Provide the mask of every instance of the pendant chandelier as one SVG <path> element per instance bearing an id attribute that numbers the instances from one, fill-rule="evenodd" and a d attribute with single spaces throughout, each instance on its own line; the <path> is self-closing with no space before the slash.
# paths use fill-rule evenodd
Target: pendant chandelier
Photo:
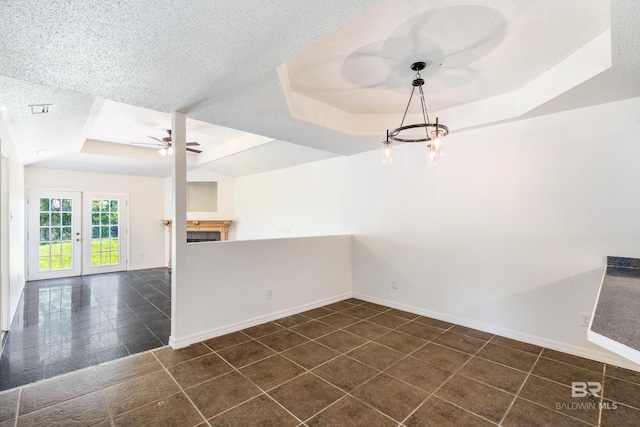
<path id="1" fill-rule="evenodd" d="M 383 154 L 382 163 L 392 163 L 392 142 L 426 142 L 429 148 L 428 163 L 431 165 L 435 165 L 443 150 L 443 138 L 449 134 L 448 127 L 438 122 L 437 117 L 434 124 L 430 122 L 423 90 L 424 81 L 421 77 L 420 73 L 426 66 L 426 62 L 416 62 L 411 65 L 411 69 L 417 72 L 412 84 L 413 88 L 406 108 L 401 123 L 399 127 L 391 131 L 387 130 L 387 139 L 383 143 Z M 412 100 L 416 87 L 418 88 L 423 119 L 422 123 L 403 125 Z M 404 131 L 418 128 L 424 128 L 425 136 L 404 136 L 400 134 Z"/>

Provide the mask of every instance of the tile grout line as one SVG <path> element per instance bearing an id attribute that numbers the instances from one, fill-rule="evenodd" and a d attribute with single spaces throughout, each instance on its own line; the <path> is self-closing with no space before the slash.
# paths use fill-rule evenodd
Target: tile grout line
<path id="1" fill-rule="evenodd" d="M 18 399 L 16 407 L 16 413 L 14 423 L 14 427 L 18 427 L 18 422 L 20 414 L 20 410 L 22 401 L 22 397 L 23 389 L 24 388 L 20 387 L 18 395 Z"/>
<path id="2" fill-rule="evenodd" d="M 310 338 L 293 330 L 292 328 L 304 323 L 308 323 L 315 320 L 327 325 L 319 320 L 318 319 L 337 313 L 341 313 L 339 310 L 319 318 L 311 318 L 308 321 L 288 327 L 283 326 L 284 330 L 288 330 L 291 332 L 301 335 L 309 341 L 299 344 L 281 351 L 274 349 L 266 344 L 262 343 L 259 339 L 282 331 L 278 331 L 268 334 L 266 334 L 258 338 L 249 337 L 254 341 L 256 341 L 270 349 L 276 352 L 273 354 L 266 357 L 241 367 L 243 368 L 247 367 L 271 357 L 278 355 L 284 358 L 288 361 L 305 370 L 300 374 L 282 383 L 275 386 L 268 390 L 270 391 L 283 385 L 293 381 L 301 377 L 306 374 L 311 374 L 316 378 L 326 383 L 330 386 L 346 394 L 303 421 L 292 413 L 270 395 L 267 391 L 263 389 L 250 379 L 240 372 L 238 372 L 258 387 L 266 396 L 292 415 L 296 419 L 306 426 L 306 422 L 340 401 L 349 396 L 361 403 L 395 422 L 397 422 L 388 415 L 373 407 L 369 404 L 352 395 L 351 392 L 345 391 L 321 377 L 320 377 L 312 371 L 342 356 L 347 357 L 359 363 L 361 362 L 347 355 L 337 351 L 315 340 L 324 337 L 342 329 L 342 328 L 335 328 L 335 330 L 323 335 L 321 335 L 315 338 Z M 334 352 L 338 353 L 338 355 L 310 369 L 308 369 L 285 355 L 283 353 L 297 347 L 299 347 L 310 342 L 314 342 Z M 373 343 L 373 341 L 365 339 L 364 343 L 349 350 L 352 351 L 369 343 Z M 377 373 L 374 377 L 381 373 L 381 370 L 372 367 Z M 358 337 L 364 338 L 346 331 L 345 332 Z M 354 324 L 365 320 L 360 318 L 359 321 L 352 323 Z M 363 384 L 369 381 L 368 379 Z M 224 359 L 220 354 L 219 356 Z M 376 315 L 368 317 L 374 317 Z M 273 322 L 277 324 L 275 320 Z"/>
<path id="3" fill-rule="evenodd" d="M 151 301 L 145 296 L 141 294 L 137 288 L 131 284 L 127 278 L 123 278 L 123 279 L 129 288 L 134 291 L 155 308 L 162 315 L 166 316 L 166 314 L 155 304 Z M 157 336 L 139 316 L 136 310 L 132 309 L 130 305 L 126 301 L 125 304 L 130 311 L 134 314 L 137 319 L 141 321 L 144 326 L 161 344 L 165 345 L 163 341 Z M 162 295 L 166 297 L 165 295 L 152 285 L 148 283 L 145 278 L 133 273 L 134 276 L 142 281 L 145 285 L 149 286 L 154 289 L 157 293 Z M 130 356 L 138 353 L 132 353 L 128 346 L 125 343 L 121 344 L 125 347 Z M 111 324 L 115 332 L 116 328 Z M 158 277 L 152 275 L 154 279 Z M 164 280 L 160 279 L 162 282 L 166 283 Z M 108 315 L 109 323 L 111 320 Z M 171 295 L 167 298 L 171 299 Z M 120 339 L 119 335 L 117 339 Z"/>
<path id="4" fill-rule="evenodd" d="M 337 388 L 342 392 L 346 394 L 340 398 L 326 407 L 322 409 L 305 420 L 305 424 L 313 418 L 335 405 L 339 402 L 349 397 L 353 399 L 385 417 L 386 418 L 394 422 L 398 423 L 398 425 L 403 424 L 395 420 L 391 416 L 372 406 L 370 403 L 366 402 L 355 396 L 349 391 L 345 391 L 334 385 L 330 383 L 329 384 Z M 325 379 L 319 378 L 324 381 L 327 382 Z M 366 380 L 364 384 L 370 380 Z"/>
<path id="5" fill-rule="evenodd" d="M 520 399 L 530 403 L 541 408 L 548 410 L 563 417 L 569 418 L 591 427 L 595 427 L 596 425 L 589 422 L 576 417 L 572 415 L 561 412 L 557 410 L 548 408 L 540 403 L 536 402 L 524 397 L 518 396 L 516 397 Z M 546 379 L 541 377 L 534 375 L 532 376 L 544 379 Z"/>
<path id="6" fill-rule="evenodd" d="M 532 365 L 524 380 L 515 394 L 509 406 L 505 412 L 498 425 L 502 425 L 507 416 L 510 412 L 515 402 L 518 398 L 527 381 L 532 374 L 533 371 L 539 360 L 542 356 L 544 349 L 541 349 L 535 361 Z"/>
<path id="7" fill-rule="evenodd" d="M 292 413 L 286 408 L 271 396 L 261 387 L 250 378 L 240 372 L 240 368 L 237 368 L 230 363 L 215 350 L 203 343 L 208 348 L 236 371 L 241 376 L 256 386 L 261 392 L 261 393 L 246 400 L 215 415 L 213 418 L 225 413 L 262 395 L 272 401 L 296 419 L 300 423 L 304 424 L 302 420 Z M 273 387 L 269 391 L 305 374 L 307 372 L 304 372 L 283 383 Z M 243 368 L 259 362 L 275 355 L 271 355 L 247 365 L 241 366 Z M 252 340 L 257 341 L 254 337 Z M 304 369 L 306 368 L 300 366 Z M 227 348 L 234 347 L 232 346 Z M 278 355 L 279 353 L 274 354 Z"/>
<path id="8" fill-rule="evenodd" d="M 597 374 L 598 372 L 593 370 L 579 367 L 577 367 L 574 365 L 554 359 L 550 359 L 543 356 L 541 356 L 540 359 L 550 360 L 550 361 L 563 364 L 564 365 L 577 369 L 586 371 Z M 563 383 L 551 378 L 544 377 L 538 374 L 531 373 L 532 376 L 543 379 L 568 388 L 572 388 L 571 387 Z M 536 365 L 538 361 L 539 360 L 536 360 Z"/>
<path id="9" fill-rule="evenodd" d="M 100 384 L 100 393 L 102 400 L 103 401 L 107 411 L 107 417 L 113 427 L 114 423 L 112 414 L 110 406 L 109 406 L 105 396 L 104 395 L 104 390 L 102 386 Z"/>
<path id="10" fill-rule="evenodd" d="M 517 394 L 515 399 L 511 406 L 512 406 L 516 399 L 518 398 L 562 416 L 581 422 L 590 426 L 595 426 L 591 423 L 566 413 L 564 413 L 555 409 L 551 409 L 539 403 L 527 398 L 520 396 L 520 393 L 524 386 L 526 382 L 531 376 L 555 383 L 564 386 L 562 387 L 571 388 L 562 383 L 537 375 L 532 372 L 535 367 L 540 359 L 545 359 L 560 362 L 554 359 L 549 359 L 541 355 L 545 348 L 542 347 L 542 351 L 536 361 L 532 367 L 530 372 L 525 379 Z M 564 363 L 570 366 L 574 366 L 566 363 Z M 596 371 L 588 370 L 592 372 Z"/>
<path id="11" fill-rule="evenodd" d="M 600 405 L 599 409 L 597 426 L 600 426 L 602 421 L 602 417 L 604 398 L 605 389 L 606 385 L 605 381 L 606 377 L 606 370 L 607 364 L 603 364 L 602 379 L 602 390 L 600 398 Z"/>
<path id="12" fill-rule="evenodd" d="M 110 409 L 102 392 L 102 386 L 94 366 L 90 366 L 79 370 L 58 375 L 55 377 L 69 376 L 79 372 L 88 371 L 86 372 L 92 371 L 95 377 L 98 389 L 92 391 L 88 391 L 47 405 L 23 414 L 25 416 L 29 416 L 36 413 L 45 411 L 51 408 L 91 394 L 100 392 L 101 397 L 107 409 L 107 417 L 111 419 Z M 25 387 L 36 387 L 37 382 L 16 388 L 19 390 L 19 402 L 16 417 L 16 424 L 20 415 L 20 410 L 22 406 L 22 395 Z"/>
<path id="13" fill-rule="evenodd" d="M 489 342 L 492 339 L 490 338 L 468 358 L 459 368 L 452 372 L 450 376 L 439 386 L 434 390 L 409 414 L 402 420 L 402 425 L 425 404 L 431 397 L 435 397 L 439 399 L 463 410 L 473 415 L 481 418 L 495 424 L 497 424 L 479 414 L 477 414 L 466 408 L 461 407 L 454 403 L 450 402 L 444 398 L 436 395 L 437 392 L 446 384 L 472 360 Z M 424 347 L 427 344 L 431 343 L 438 344 L 433 341 L 448 331 L 454 333 L 450 330 L 456 325 L 453 324 L 439 334 L 434 337 L 422 346 L 420 348 Z M 414 354 L 419 348 L 410 353 L 410 354 Z M 453 348 L 445 346 L 447 348 L 451 349 Z M 487 384 L 486 384 L 488 387 L 493 387 Z M 460 350 L 454 349 L 453 350 L 459 351 Z M 465 352 L 461 353 L 470 354 Z M 497 388 L 495 389 L 502 390 Z"/>
<path id="14" fill-rule="evenodd" d="M 396 422 L 391 416 L 374 407 L 370 404 L 353 395 L 351 391 L 346 391 L 328 381 L 314 373 L 310 371 L 308 372 L 320 380 L 339 390 L 341 392 L 346 394 L 330 404 L 317 412 L 308 418 L 304 421 L 305 423 L 322 412 L 334 405 L 341 400 L 347 397 L 350 397 L 381 414 L 393 421 Z M 381 373 L 378 369 L 378 373 L 355 388 L 356 389 L 367 383 Z"/>
<path id="15" fill-rule="evenodd" d="M 372 323 L 372 324 L 385 327 L 390 330 L 376 337 L 377 338 L 393 331 L 400 333 L 404 333 L 397 330 L 400 327 L 412 322 L 416 322 L 419 324 L 434 327 L 438 329 L 442 329 L 442 331 L 429 340 L 423 340 L 426 342 L 409 353 L 404 355 L 402 358 L 392 363 L 392 364 L 381 370 L 371 366 L 365 364 L 361 361 L 347 354 L 341 354 L 344 356 L 359 363 L 361 363 L 365 366 L 370 367 L 378 372 L 371 378 L 356 387 L 357 388 L 361 387 L 365 384 L 369 382 L 379 375 L 384 373 L 393 366 L 400 361 L 405 359 L 410 356 L 421 348 L 430 343 L 438 344 L 433 342 L 436 338 L 448 331 L 452 332 L 454 331 L 449 331 L 456 325 L 451 324 L 446 328 L 441 328 L 428 324 L 423 323 L 418 321 L 419 316 L 415 316 L 417 317 L 413 319 L 401 324 L 394 328 L 389 328 L 385 326 Z M 383 344 L 377 342 L 372 339 L 367 339 L 358 335 L 355 335 L 366 340 L 364 343 L 349 350 L 351 352 L 367 344 L 373 344 L 380 345 L 386 348 L 388 348 L 394 351 L 399 351 Z M 355 396 L 353 396 L 350 391 L 346 394 L 369 407 L 379 413 L 392 420 L 396 423 L 396 421 L 388 415 Z M 444 383 L 425 398 L 403 421 L 399 422 L 399 425 L 403 424 L 414 412 L 418 409 L 443 385 L 449 380 L 447 379 Z M 456 373 L 478 353 L 493 337 L 490 337 L 482 346 L 457 370 L 452 373 L 451 377 Z M 424 391 L 423 389 L 405 381 L 392 375 L 391 377 L 413 388 Z M 466 409 L 447 401 L 443 399 L 442 400 L 455 406 L 463 410 L 484 419 L 487 419 Z M 321 364 L 313 368 L 314 370 L 336 359 L 336 357 Z M 469 335 L 456 333 L 456 334 L 471 338 L 478 339 L 478 338 Z M 348 325 L 338 329 L 348 333 L 352 333 L 343 329 L 347 327 L 352 325 Z M 376 315 L 371 316 L 364 319 L 360 319 L 360 322 L 364 321 L 373 317 L 378 316 Z M 437 368 L 441 368 L 430 363 L 426 361 L 422 361 L 428 364 Z M 409 334 L 405 334 L 405 335 L 421 339 L 421 338 Z M 317 413 L 319 413 L 325 410 L 329 407 L 336 403 L 337 401 L 331 405 Z M 455 349 L 451 349 L 455 351 L 460 351 Z M 451 347 L 443 346 L 446 348 L 450 348 Z M 329 382 L 321 378 L 319 378 L 327 382 Z M 338 387 L 339 390 L 343 391 L 343 390 Z M 500 391 L 502 389 L 496 388 Z M 343 399 L 341 397 L 338 401 Z M 492 423 L 492 421 L 486 420 Z M 488 385 L 493 388 L 495 387 Z M 384 313 L 382 312 L 378 314 Z M 334 384 L 328 383 L 332 385 Z"/>
<path id="16" fill-rule="evenodd" d="M 102 398 L 104 402 L 108 412 L 109 420 L 112 426 L 114 426 L 113 416 L 111 408 L 108 403 L 105 396 L 104 395 L 104 389 L 107 387 L 104 387 L 103 382 L 102 382 L 94 365 L 92 368 L 96 377 Z"/>
<path id="17" fill-rule="evenodd" d="M 607 378 L 618 381 L 625 383 L 635 387 L 640 386 L 640 382 L 632 381 L 618 377 L 611 376 Z M 606 399 L 613 403 L 636 410 L 640 410 L 640 402 L 634 406 L 626 401 L 625 403 L 614 401 L 611 399 Z M 604 400 L 604 382 L 603 385 L 603 392 L 602 396 Z M 609 364 L 605 364 L 605 370 L 608 365 Z M 606 369 L 605 372 L 605 380 L 606 378 Z M 614 366 L 616 365 L 611 365 Z"/>
<path id="18" fill-rule="evenodd" d="M 153 350 L 151 353 L 158 363 L 162 366 L 163 370 L 167 373 L 177 386 L 186 399 L 190 402 L 192 406 L 201 417 L 203 421 L 209 425 L 207 418 L 204 415 L 191 399 L 182 387 L 161 360 L 157 356 Z M 135 408 L 131 410 L 118 415 L 120 416 L 128 412 L 129 412 L 134 410 L 138 408 Z M 146 404 L 142 406 L 147 406 Z M 154 402 L 149 402 L 152 403 Z"/>
<path id="19" fill-rule="evenodd" d="M 528 371 L 496 361 L 480 355 L 477 355 L 473 357 L 477 357 L 483 360 L 491 362 L 507 368 L 514 369 L 520 372 L 527 373 Z M 504 345 L 492 343 L 490 339 L 488 343 L 505 349 L 516 351 L 523 353 L 527 355 L 536 356 L 536 361 L 538 357 L 535 353 L 533 353 Z M 542 346 L 540 351 L 543 350 Z"/>
<path id="20" fill-rule="evenodd" d="M 348 350 L 349 353 L 368 344 L 376 344 L 397 352 L 399 351 L 383 344 L 377 343 L 374 339 L 394 331 L 401 333 L 403 333 L 396 330 L 400 327 L 415 321 L 419 316 L 411 320 L 397 316 L 398 317 L 407 321 L 393 328 L 389 328 L 385 326 L 370 322 L 371 324 L 383 327 L 389 330 L 372 339 L 368 339 L 344 329 L 355 324 L 363 322 L 382 313 L 386 313 L 390 309 L 365 318 L 353 323 L 337 329 L 338 330 L 345 332 L 364 339 L 366 341 L 360 345 Z M 451 324 L 446 329 L 435 327 L 438 329 L 444 329 L 430 340 L 424 340 L 426 342 L 382 370 L 366 364 L 346 353 L 326 361 L 315 367 L 312 369 L 314 370 L 342 356 L 346 357 L 354 361 L 362 364 L 377 371 L 374 376 L 356 387 L 356 389 L 371 381 L 378 376 L 382 374 L 392 366 L 409 356 L 416 351 L 432 341 L 439 336 L 451 329 L 455 325 Z M 397 421 L 387 414 L 374 407 L 370 404 L 353 395 L 351 391 L 345 391 L 336 386 L 309 370 L 309 372 L 313 374 L 320 379 L 328 383 L 352 398 L 397 423 Z M 394 376 L 391 377 L 413 388 L 423 391 L 423 389 Z M 398 422 L 398 425 L 402 425 L 410 415 L 417 410 L 430 396 L 430 395 L 422 402 L 402 421 Z M 343 397 L 320 411 L 305 421 L 305 422 L 317 415 L 321 412 L 332 406 L 345 397 Z M 320 338 L 330 334 L 326 334 L 316 338 Z M 420 338 L 407 334 L 406 335 L 420 339 Z M 422 325 L 426 324 L 420 322 L 416 322 Z"/>

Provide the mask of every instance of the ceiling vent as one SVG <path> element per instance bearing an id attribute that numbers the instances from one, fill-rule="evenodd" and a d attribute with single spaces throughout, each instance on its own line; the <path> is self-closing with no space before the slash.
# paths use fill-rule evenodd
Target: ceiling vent
<path id="1" fill-rule="evenodd" d="M 48 113 L 50 108 L 51 104 L 36 104 L 32 105 L 29 105 L 30 111 L 33 114 L 41 114 Z"/>

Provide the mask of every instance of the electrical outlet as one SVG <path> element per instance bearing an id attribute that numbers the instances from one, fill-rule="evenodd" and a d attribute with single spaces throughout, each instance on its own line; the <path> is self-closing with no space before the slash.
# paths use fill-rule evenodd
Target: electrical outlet
<path id="1" fill-rule="evenodd" d="M 581 312 L 580 315 L 580 326 L 587 327 L 588 327 L 590 322 L 591 316 L 591 314 L 583 312 Z"/>
<path id="2" fill-rule="evenodd" d="M 267 299 L 272 299 L 273 297 L 273 290 L 272 288 L 268 288 L 267 291 Z"/>
<path id="3" fill-rule="evenodd" d="M 396 280 L 392 280 L 391 283 L 392 289 L 398 289 L 398 285 Z"/>

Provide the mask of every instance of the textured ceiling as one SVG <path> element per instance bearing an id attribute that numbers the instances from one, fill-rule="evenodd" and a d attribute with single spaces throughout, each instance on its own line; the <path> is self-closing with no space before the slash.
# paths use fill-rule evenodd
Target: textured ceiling
<path id="1" fill-rule="evenodd" d="M 279 73 L 292 114 L 298 118 L 349 133 L 370 135 L 379 134 L 382 127 L 396 128 L 401 119 L 398 114 L 405 111 L 412 80 L 417 76 L 408 65 L 419 60 L 427 64 L 419 75 L 424 79 L 429 111 L 436 114 L 445 110 L 446 123 L 455 129 L 493 122 L 517 116 L 580 84 L 611 67 L 610 12 L 608 2 L 573 0 L 505 1 L 489 0 L 476 4 L 465 1 L 448 0 L 440 2 L 425 2 L 407 7 L 390 2 L 381 2 L 349 23 L 280 66 Z M 421 119 L 420 103 L 416 100 L 408 110 L 409 124 Z M 473 114 L 473 119 L 455 120 Z"/>
<path id="2" fill-rule="evenodd" d="M 420 74 L 425 80 L 430 109 L 437 111 L 503 94 L 520 88 L 539 76 L 610 28 L 609 7 L 607 2 L 586 2 L 582 0 L 495 1 L 476 4 L 466 2 L 425 2 L 409 9 L 390 2 L 382 2 L 322 40 L 284 63 L 292 90 L 350 113 L 393 114 L 404 109 L 414 72 L 409 67 L 410 61 L 424 61 L 428 65 Z M 384 18 L 384 25 L 370 25 Z"/>
<path id="3" fill-rule="evenodd" d="M 393 53 L 393 64 L 382 76 L 389 94 L 404 90 L 405 78 L 389 79 L 389 69 L 401 71 L 418 58 L 414 46 L 426 54 L 439 50 L 446 55 L 447 77 L 439 80 L 438 71 L 424 76 L 433 79 L 435 103 L 447 109 L 472 85 L 477 100 L 518 85 L 523 75 L 545 72 L 546 51 L 522 49 L 513 55 L 495 55 L 509 73 L 496 90 L 495 70 L 472 67 L 502 50 L 501 41 L 539 38 L 556 59 L 581 46 L 591 35 L 599 33 L 606 20 L 599 12 L 608 9 L 609 1 L 593 0 L 587 6 L 573 0 L 549 2 L 537 13 L 531 2 L 497 1 L 421 1 L 363 0 L 311 2 L 212 0 L 146 0 L 107 2 L 21 0 L 3 3 L 0 12 L 0 110 L 24 163 L 61 167 L 71 160 L 79 169 L 86 158 L 88 168 L 96 168 L 101 155 L 81 149 L 86 138 L 115 143 L 113 150 L 124 147 L 122 143 L 149 139 L 165 126 L 145 119 L 145 113 L 125 114 L 107 110 L 122 103 L 166 114 L 176 110 L 185 111 L 204 132 L 196 137 L 208 146 L 195 165 L 235 175 L 246 174 L 339 155 L 347 155 L 379 147 L 385 128 L 377 136 L 356 136 L 293 118 L 277 70 L 289 60 L 339 34 L 332 47 L 339 49 L 342 40 L 347 57 L 341 68 L 354 90 L 376 83 L 376 73 L 384 72 L 373 67 L 356 67 L 353 52 L 371 53 L 373 64 L 386 61 L 386 53 Z M 526 116 L 536 115 L 640 96 L 640 80 L 637 24 L 640 20 L 639 8 L 633 0 L 611 1 L 611 67 L 532 109 Z M 104 168 L 122 172 L 132 169 L 115 153 L 103 158 Z M 28 104 L 53 103 L 49 115 L 28 115 Z M 567 17 L 562 26 L 544 26 L 549 9 Z M 370 101 L 343 100 L 342 109 L 355 111 L 369 107 Z M 338 94 L 330 88 L 314 89 L 318 98 L 333 100 Z M 111 130 L 103 121 L 120 123 Z M 239 138 L 235 130 L 254 134 Z M 318 55 L 317 70 L 326 65 Z M 585 26 L 585 13 L 593 23 Z M 494 82 L 484 88 L 483 79 Z M 440 92 L 448 96 L 437 99 Z"/>

